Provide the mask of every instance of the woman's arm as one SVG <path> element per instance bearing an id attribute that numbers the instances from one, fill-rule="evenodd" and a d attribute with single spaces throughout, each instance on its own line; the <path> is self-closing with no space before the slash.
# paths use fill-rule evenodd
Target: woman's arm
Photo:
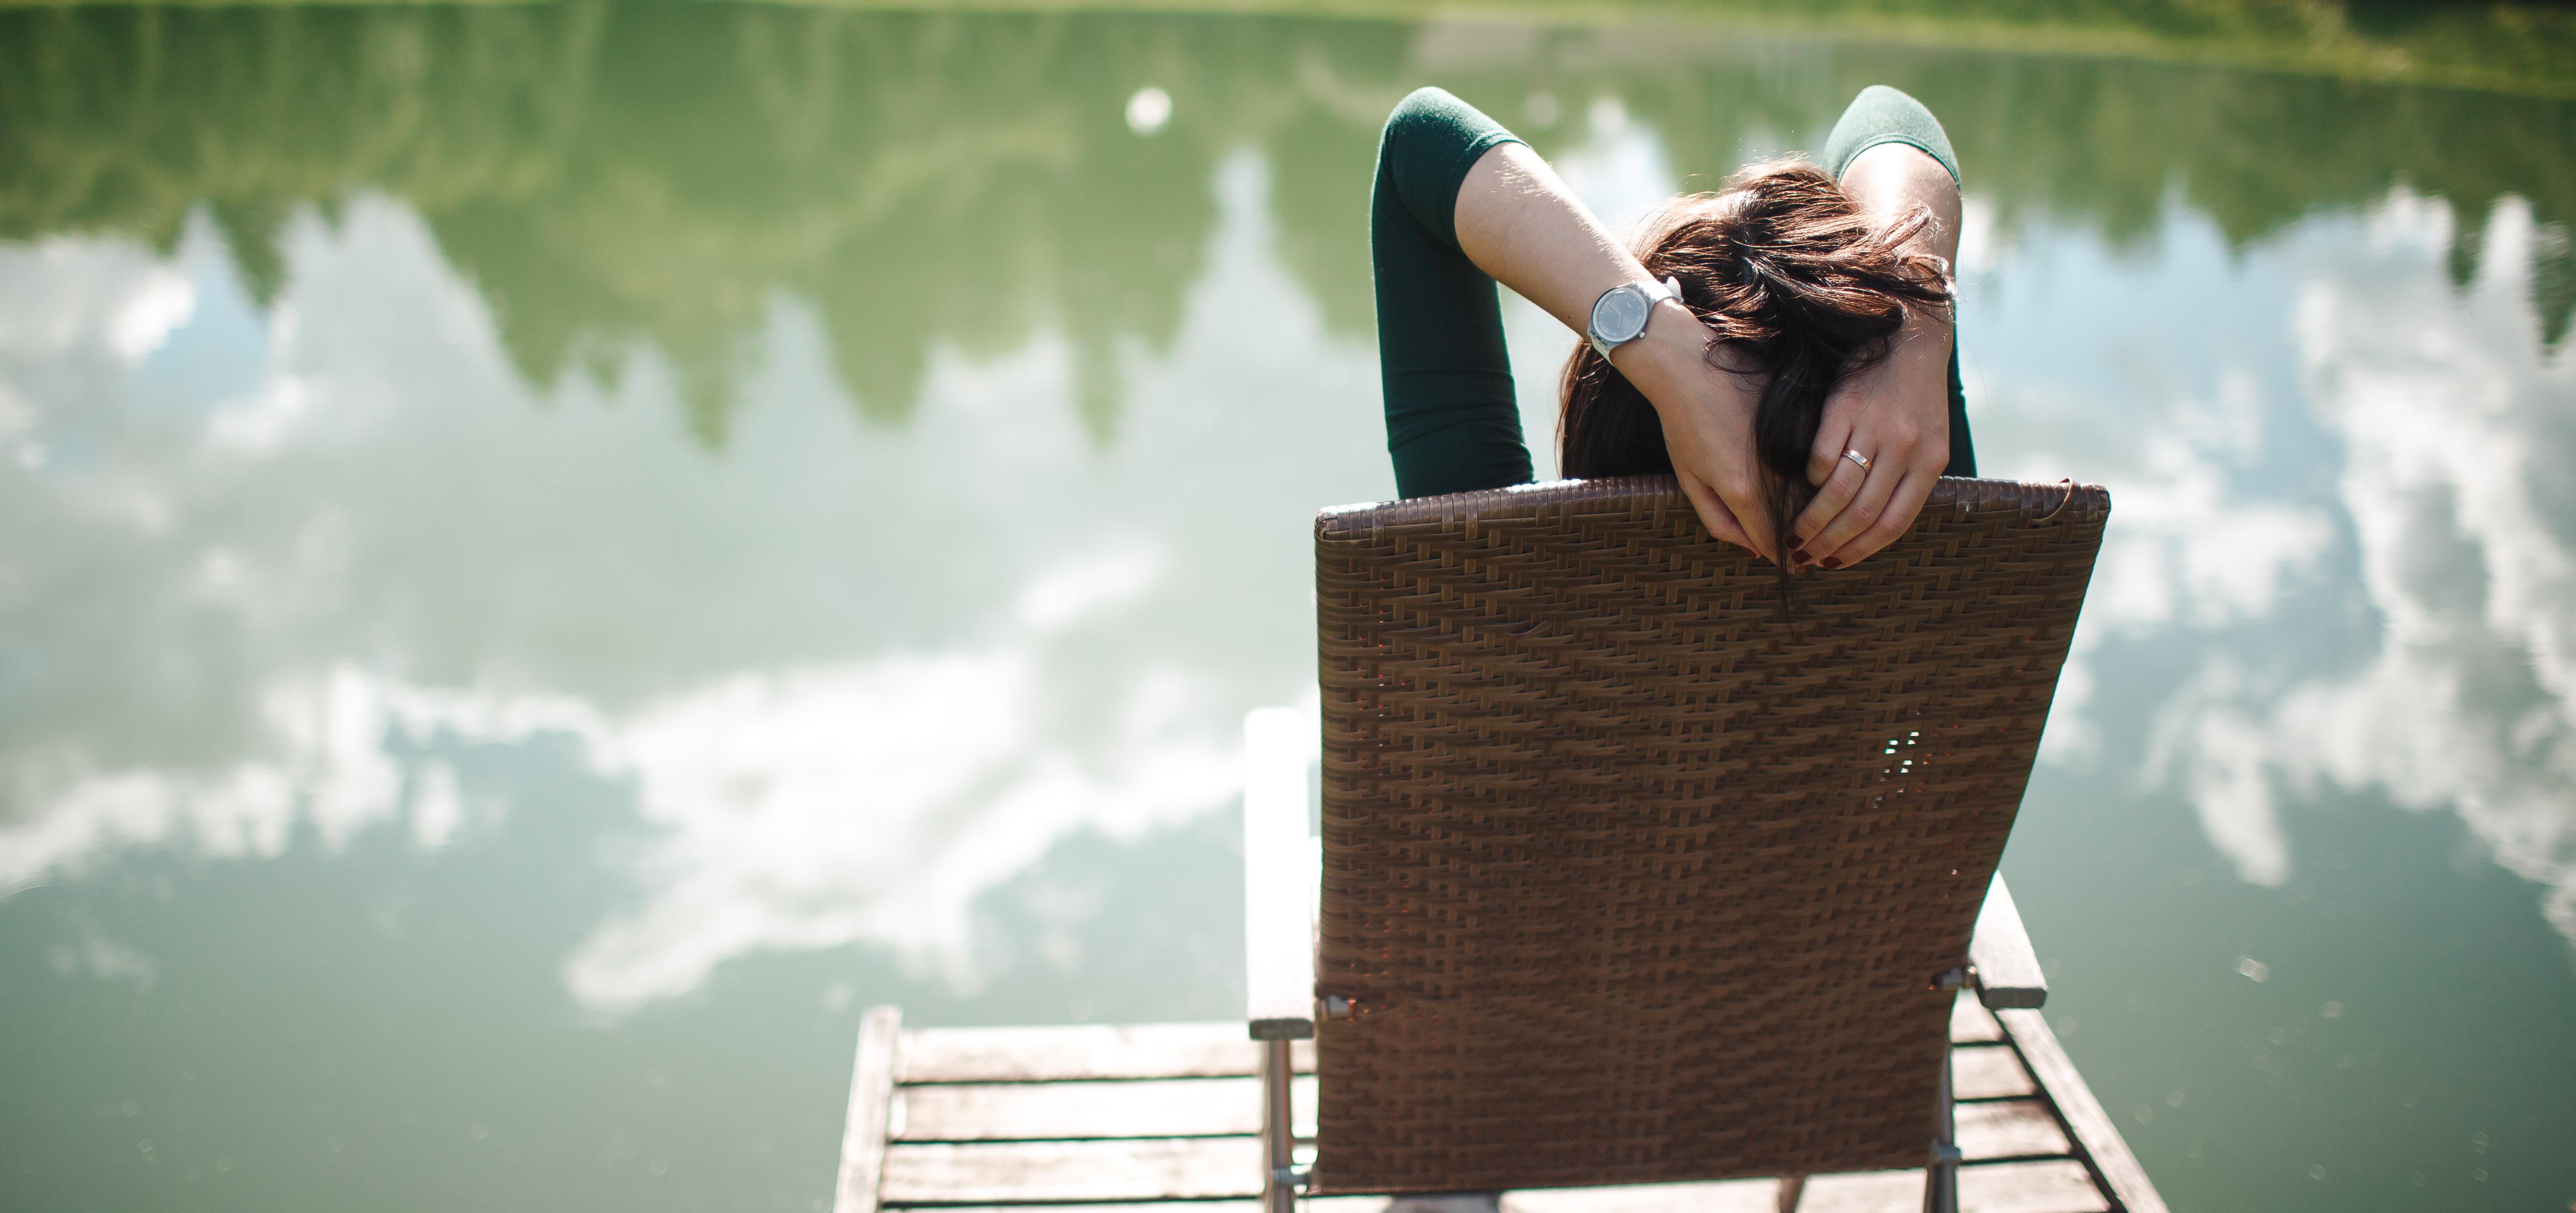
<path id="1" fill-rule="evenodd" d="M 1624 283 L 1652 280 L 1637 259 L 1609 233 L 1539 157 L 1523 144 L 1493 146 L 1476 162 L 1457 191 L 1455 224 L 1459 247 L 1478 268 L 1542 308 L 1580 334 L 1586 330 L 1592 305 L 1603 292 Z M 1707 360 L 1713 334 L 1686 308 L 1669 300 L 1657 303 L 1644 335 L 1613 350 L 1612 363 L 1656 408 L 1680 484 L 1705 525 L 1717 537 L 1776 560 L 1749 437 L 1757 396 L 1740 378 L 1717 370 Z"/>
<path id="2" fill-rule="evenodd" d="M 1848 566 L 1880 550 L 1911 527 L 1938 477 L 1952 464 L 1952 373 L 1955 345 L 1950 316 L 1912 309 L 1885 359 L 1840 384 L 1827 403 L 1810 461 L 1809 477 L 1819 493 L 1793 526 L 1800 542 L 1791 559 L 1831 569 Z M 1872 88 L 1857 99 L 1827 147 L 1844 189 L 1866 214 L 1890 222 L 1919 207 L 1929 211 L 1933 220 L 1905 247 L 1955 263 L 1961 219 L 1960 192 L 1946 135 L 1924 107 L 1892 89 Z M 1855 450 L 1871 462 L 1866 470 L 1843 454 Z"/>
<path id="3" fill-rule="evenodd" d="M 1522 435 L 1494 282 L 1460 251 L 1454 218 L 1462 181 L 1479 157 L 1498 144 L 1518 144 L 1512 134 L 1481 113 L 1438 89 L 1422 89 L 1398 104 L 1384 129 L 1372 191 L 1371 232 L 1383 406 L 1398 495 L 1407 498 L 1503 487 L 1532 480 L 1532 467 Z"/>

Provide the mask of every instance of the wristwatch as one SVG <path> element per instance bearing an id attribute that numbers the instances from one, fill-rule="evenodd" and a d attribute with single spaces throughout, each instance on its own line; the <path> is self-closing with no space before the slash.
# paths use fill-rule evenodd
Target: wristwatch
<path id="1" fill-rule="evenodd" d="M 1669 299 L 1679 303 L 1681 296 L 1677 277 L 1669 277 L 1660 282 L 1629 282 L 1605 291 L 1592 307 L 1586 334 L 1593 348 L 1607 361 L 1614 348 L 1636 339 L 1644 333 L 1656 302 Z"/>

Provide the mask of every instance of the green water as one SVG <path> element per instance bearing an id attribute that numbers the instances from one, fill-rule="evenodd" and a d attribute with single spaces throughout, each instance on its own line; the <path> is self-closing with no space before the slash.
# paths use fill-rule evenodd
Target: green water
<path id="1" fill-rule="evenodd" d="M 12 1210 L 817 1209 L 826 1205 L 857 1014 L 891 1001 L 918 1024 L 1226 1018 L 1240 995 L 1234 763 L 1243 712 L 1312 695 L 1306 520 L 1316 506 L 1384 497 L 1362 206 L 1377 120 L 1412 85 L 1441 82 L 1523 129 L 1614 220 L 1754 155 L 1812 146 L 1860 85 L 1897 83 L 1944 117 L 1968 173 L 1964 327 L 1972 416 L 1988 473 L 2108 483 L 2116 520 L 2007 867 L 2056 984 L 2051 1020 L 2177 1210 L 2561 1209 L 2576 1201 L 2576 371 L 2576 103 L 2180 65 L 1980 53 L 1646 24 L 1595 31 L 1240 18 L 929 16 L 758 7 L 0 14 L 0 1207 Z M 1568 335 L 1517 303 L 1510 319 L 1534 431 Z"/>

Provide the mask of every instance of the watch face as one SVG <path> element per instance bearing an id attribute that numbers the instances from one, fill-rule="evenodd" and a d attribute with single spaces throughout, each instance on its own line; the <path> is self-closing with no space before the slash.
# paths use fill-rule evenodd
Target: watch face
<path id="1" fill-rule="evenodd" d="M 1645 327 L 1653 303 L 1634 290 L 1617 289 L 1607 293 L 1596 302 L 1591 321 L 1594 332 L 1604 343 L 1615 344 L 1635 339 Z"/>

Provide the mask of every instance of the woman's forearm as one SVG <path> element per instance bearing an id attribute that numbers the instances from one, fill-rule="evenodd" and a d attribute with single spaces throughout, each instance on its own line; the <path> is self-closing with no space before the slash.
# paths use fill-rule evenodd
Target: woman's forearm
<path id="1" fill-rule="evenodd" d="M 1609 288 L 1648 277 L 1637 259 L 1611 235 L 1540 157 L 1525 145 L 1514 143 L 1493 147 L 1470 169 L 1458 193 L 1455 221 L 1459 247 L 1482 271 L 1581 333 L 1593 302 Z"/>
<path id="2" fill-rule="evenodd" d="M 1543 159 L 1523 144 L 1505 144 L 1489 150 L 1471 170 L 1459 189 L 1455 224 L 1461 249 L 1480 269 L 1580 334 L 1585 333 L 1593 303 L 1611 287 L 1650 279 L 1641 263 L 1561 181 Z M 1614 351 L 1612 361 L 1658 408 L 1681 387 L 1675 378 L 1687 371 L 1693 379 L 1706 376 L 1705 353 L 1711 334 L 1686 309 L 1668 301 L 1658 305 L 1643 337 Z"/>
<path id="3" fill-rule="evenodd" d="M 1592 305 L 1609 288 L 1650 278 L 1638 259 L 1600 223 L 1536 154 L 1521 144 L 1505 144 L 1486 151 L 1466 176 L 1459 191 L 1454 222 L 1460 248 L 1484 273 L 1535 303 L 1579 334 L 1586 331 Z M 1658 302 L 1642 335 L 1612 351 L 1611 363 L 1656 409 L 1680 483 L 1707 527 L 1717 536 L 1776 559 L 1750 448 L 1751 423 L 1758 385 L 1714 369 L 1709 361 L 1713 333 L 1679 302 Z"/>

